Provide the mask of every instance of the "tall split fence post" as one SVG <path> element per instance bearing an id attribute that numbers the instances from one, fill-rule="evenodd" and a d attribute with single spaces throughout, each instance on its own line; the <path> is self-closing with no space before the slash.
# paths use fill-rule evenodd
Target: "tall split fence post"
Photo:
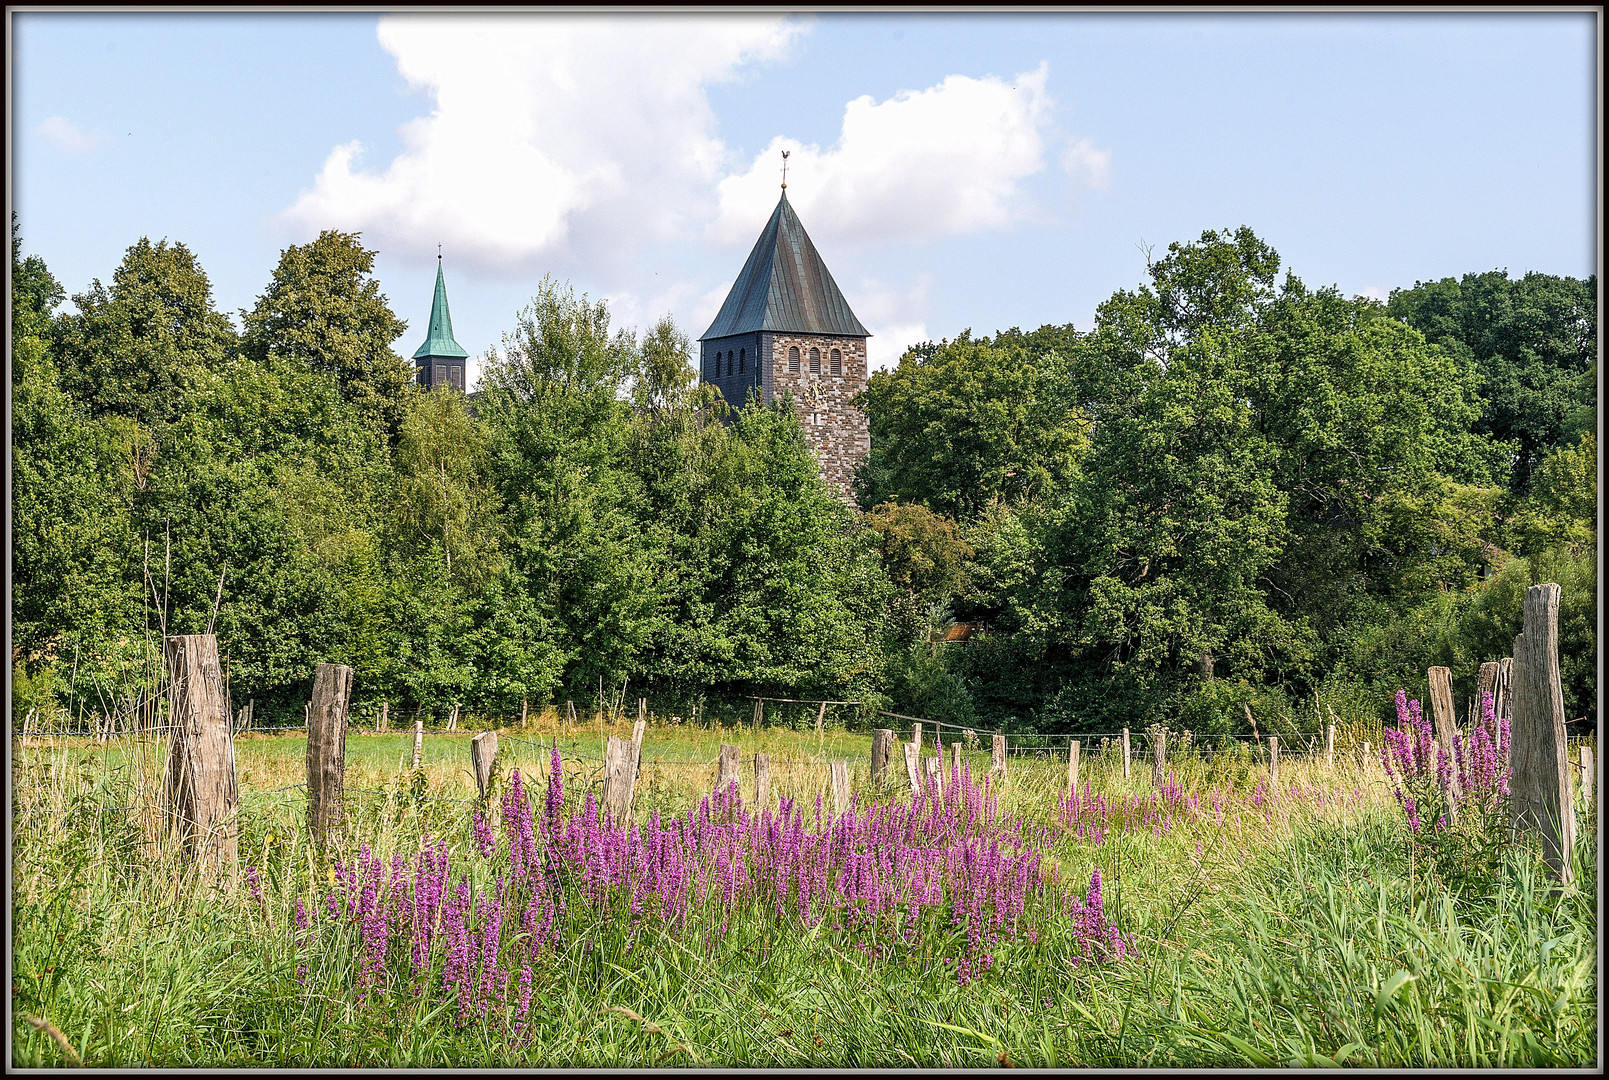
<path id="1" fill-rule="evenodd" d="M 834 810 L 835 814 L 841 815 L 848 809 L 850 796 L 849 773 L 849 761 L 832 761 L 830 765 L 830 779 Z"/>
<path id="2" fill-rule="evenodd" d="M 770 797 L 770 778 L 769 755 L 762 752 L 756 752 L 754 756 L 754 765 L 756 800 L 755 807 L 756 813 L 763 813 L 769 809 Z"/>
<path id="3" fill-rule="evenodd" d="M 1125 781 L 1131 777 L 1130 736 L 1129 730 L 1126 726 L 1121 731 L 1122 776 Z"/>
<path id="4" fill-rule="evenodd" d="M 719 750 L 715 788 L 716 793 L 723 792 L 731 785 L 739 783 L 740 748 L 732 745 L 722 743 Z"/>
<path id="5" fill-rule="evenodd" d="M 1075 797 L 1077 789 L 1080 751 L 1081 745 L 1079 740 L 1070 740 L 1068 756 L 1066 793 L 1069 798 Z"/>
<path id="6" fill-rule="evenodd" d="M 869 771 L 871 782 L 874 786 L 883 782 L 887 767 L 892 757 L 892 749 L 894 741 L 894 732 L 890 729 L 880 728 L 874 730 L 871 751 Z"/>
<path id="7" fill-rule="evenodd" d="M 352 667 L 339 664 L 321 663 L 316 666 L 307 714 L 306 773 L 309 830 L 315 844 L 322 848 L 344 824 L 344 761 L 349 709 L 354 676 Z"/>
<path id="8" fill-rule="evenodd" d="M 1165 763 L 1166 741 L 1167 735 L 1165 731 L 1157 731 L 1155 735 L 1153 745 L 1153 786 L 1159 790 L 1163 785 L 1165 780 Z"/>
<path id="9" fill-rule="evenodd" d="M 942 757 L 938 755 L 922 757 L 923 769 L 924 773 L 923 778 L 924 785 L 930 783 L 936 787 L 942 789 L 943 781 Z"/>
<path id="10" fill-rule="evenodd" d="M 615 827 L 624 827 L 628 820 L 633 768 L 632 743 L 628 740 L 611 734 L 606 740 L 605 749 L 603 803 Z"/>
<path id="11" fill-rule="evenodd" d="M 168 702 L 171 733 L 164 779 L 164 801 L 170 825 L 178 831 L 185 859 L 195 861 L 212 873 L 232 874 L 238 863 L 238 788 L 234 764 L 234 753 L 215 635 L 172 635 L 164 641 L 164 658 L 168 682 Z"/>
<path id="12" fill-rule="evenodd" d="M 905 767 L 912 794 L 918 793 L 920 789 L 920 782 L 918 774 L 918 759 L 919 755 L 918 744 L 914 743 L 903 743 L 902 747 Z"/>
<path id="13" fill-rule="evenodd" d="M 1503 657 L 1498 661 L 1497 673 L 1494 682 L 1494 715 L 1498 720 L 1507 719 L 1512 721 L 1513 713 L 1512 709 L 1513 675 L 1514 657 Z"/>
<path id="14" fill-rule="evenodd" d="M 1000 776 L 1004 780 L 1007 768 L 1006 758 L 1007 746 L 1006 736 L 1002 733 L 996 733 L 992 736 L 991 757 L 991 774 Z"/>
<path id="15" fill-rule="evenodd" d="M 951 744 L 951 780 L 953 784 L 961 774 L 962 768 L 962 753 L 963 747 L 962 742 L 958 741 Z"/>
<path id="16" fill-rule="evenodd" d="M 1584 744 L 1578 750 L 1579 767 L 1581 774 L 1581 790 L 1583 801 L 1590 804 L 1594 787 L 1594 755 L 1591 747 Z"/>
<path id="17" fill-rule="evenodd" d="M 923 745 L 923 737 L 922 724 L 918 722 L 913 724 L 912 733 L 912 742 L 916 748 L 919 756 Z"/>
<path id="18" fill-rule="evenodd" d="M 389 729 L 388 716 L 388 702 L 381 703 L 378 727 L 381 732 L 387 732 Z"/>
<path id="19" fill-rule="evenodd" d="M 1499 665 L 1496 660 L 1480 663 L 1475 697 L 1470 708 L 1469 723 L 1471 727 L 1482 719 L 1482 703 L 1484 696 L 1489 694 L 1494 696 L 1494 712 L 1495 710 L 1495 694 Z"/>
<path id="20" fill-rule="evenodd" d="M 1572 854 L 1576 832 L 1570 785 L 1566 732 L 1559 664 L 1557 621 L 1561 590 L 1556 583 L 1529 586 L 1524 596 L 1523 631 L 1515 640 L 1512 668 L 1513 674 L 1511 736 L 1512 771 L 1510 813 L 1514 830 L 1540 836 L 1545 863 L 1562 885 L 1573 882 Z"/>
<path id="21" fill-rule="evenodd" d="M 490 791 L 498 745 L 498 734 L 494 731 L 485 731 L 473 737 L 470 746 L 471 763 L 480 798 L 485 801 Z"/>
<path id="22" fill-rule="evenodd" d="M 756 698 L 753 714 L 752 727 L 754 732 L 758 732 L 762 727 L 764 715 L 764 703 L 763 699 Z"/>

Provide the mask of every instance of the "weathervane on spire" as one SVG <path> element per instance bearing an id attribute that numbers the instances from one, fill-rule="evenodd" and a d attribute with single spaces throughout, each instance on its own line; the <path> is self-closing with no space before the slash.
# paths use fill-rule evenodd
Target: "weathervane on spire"
<path id="1" fill-rule="evenodd" d="M 781 187 L 785 192 L 787 185 L 786 180 L 787 161 L 790 151 L 785 149 L 781 151 L 783 160 L 782 171 L 782 180 Z"/>
<path id="2" fill-rule="evenodd" d="M 438 261 L 441 261 L 442 257 L 442 245 L 438 242 Z"/>

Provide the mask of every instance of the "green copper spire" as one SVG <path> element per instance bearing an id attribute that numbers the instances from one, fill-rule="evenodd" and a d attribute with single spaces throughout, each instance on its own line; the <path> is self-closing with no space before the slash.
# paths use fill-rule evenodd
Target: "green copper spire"
<path id="1" fill-rule="evenodd" d="M 429 325 L 428 338 L 413 355 L 414 360 L 429 357 L 446 357 L 467 358 L 469 354 L 456 341 L 453 336 L 442 266 L 438 254 L 438 272 Z"/>

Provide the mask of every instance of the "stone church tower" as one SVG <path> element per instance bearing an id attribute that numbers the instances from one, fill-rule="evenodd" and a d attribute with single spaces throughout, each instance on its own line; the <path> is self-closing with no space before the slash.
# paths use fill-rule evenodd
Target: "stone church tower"
<path id="1" fill-rule="evenodd" d="M 871 448 L 867 416 L 849 401 L 865 387 L 868 376 L 866 341 L 870 335 L 851 310 L 788 201 L 784 184 L 781 198 L 715 319 L 701 339 L 701 378 L 719 388 L 728 404 L 740 409 L 753 389 L 765 405 L 789 392 L 824 479 L 841 499 L 852 503 L 851 479 Z"/>
<path id="2" fill-rule="evenodd" d="M 423 388 L 449 387 L 461 393 L 465 393 L 465 370 L 468 353 L 454 340 L 441 262 L 438 254 L 438 269 L 427 339 L 412 356 L 416 364 L 416 381 Z"/>

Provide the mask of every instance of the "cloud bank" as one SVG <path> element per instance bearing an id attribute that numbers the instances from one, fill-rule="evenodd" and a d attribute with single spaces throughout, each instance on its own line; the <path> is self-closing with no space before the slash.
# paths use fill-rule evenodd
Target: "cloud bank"
<path id="1" fill-rule="evenodd" d="M 84 132 L 71 121 L 59 115 L 48 117 L 35 129 L 37 133 L 43 136 L 58 149 L 70 153 L 87 153 L 99 147 L 105 140 L 102 136 Z"/>

